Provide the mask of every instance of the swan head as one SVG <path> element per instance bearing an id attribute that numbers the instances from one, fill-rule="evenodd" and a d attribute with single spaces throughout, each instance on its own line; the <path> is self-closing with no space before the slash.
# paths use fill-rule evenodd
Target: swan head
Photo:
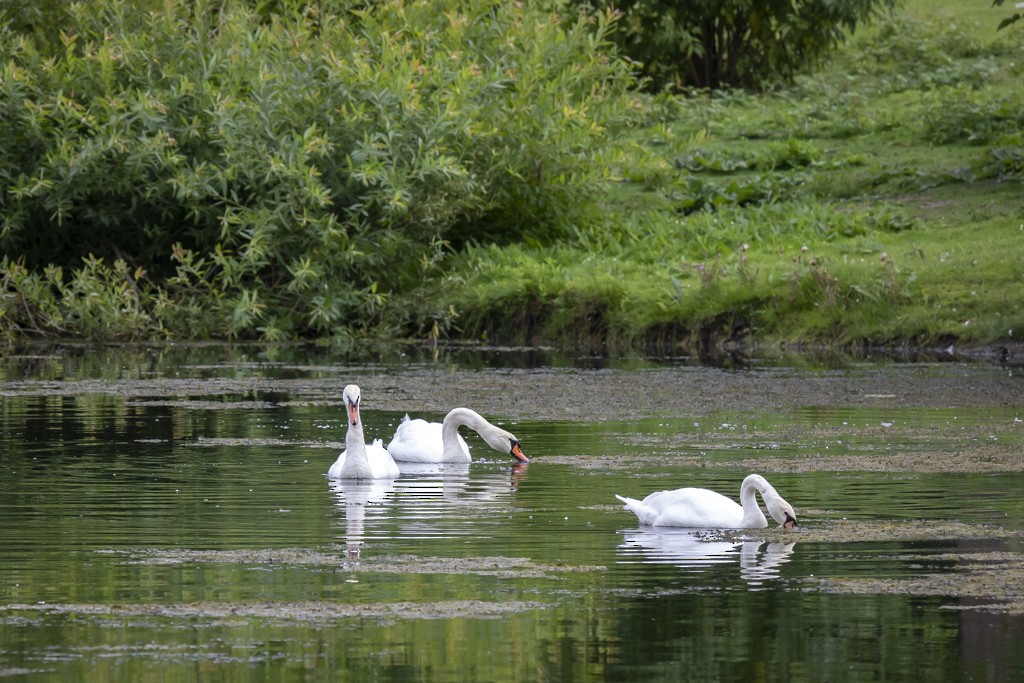
<path id="1" fill-rule="evenodd" d="M 528 462 L 528 458 L 523 451 L 518 440 L 513 437 L 510 441 L 510 454 L 517 459 L 520 463 L 524 463 Z"/>
<path id="2" fill-rule="evenodd" d="M 766 497 L 765 504 L 772 517 L 785 529 L 793 529 L 796 525 L 796 513 L 792 506 L 780 496 L 776 495 Z"/>
<path id="3" fill-rule="evenodd" d="M 785 500 L 777 492 L 760 474 L 750 474 L 744 480 L 741 486 L 741 499 L 747 496 L 752 496 L 755 489 L 759 491 L 771 516 L 785 529 L 792 529 L 797 525 L 795 509 Z"/>
<path id="4" fill-rule="evenodd" d="M 349 423 L 353 426 L 359 425 L 360 388 L 356 385 L 352 384 L 345 387 L 343 393 L 343 397 L 345 404 Z"/>
<path id="5" fill-rule="evenodd" d="M 490 447 L 497 451 L 507 453 L 521 462 L 528 462 L 528 459 L 521 447 L 519 440 L 511 433 L 499 428 L 494 428 L 481 434 Z"/>

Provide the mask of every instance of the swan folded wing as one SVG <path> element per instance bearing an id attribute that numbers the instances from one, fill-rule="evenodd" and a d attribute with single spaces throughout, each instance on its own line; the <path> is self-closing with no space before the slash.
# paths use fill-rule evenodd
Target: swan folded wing
<path id="1" fill-rule="evenodd" d="M 388 447 L 389 452 L 393 458 L 400 461 L 419 462 L 436 460 L 440 459 L 442 451 L 441 432 L 441 425 L 437 423 L 429 423 L 421 419 L 409 419 L 407 415 L 400 423 Z"/>
<path id="2" fill-rule="evenodd" d="M 392 457 L 384 446 L 382 439 L 375 439 L 371 445 L 367 447 L 367 455 L 373 475 L 373 479 L 394 479 L 399 477 L 400 472 Z"/>
<path id="3" fill-rule="evenodd" d="M 712 490 L 700 488 L 686 488 L 668 492 L 658 498 L 662 513 L 659 526 L 680 526 L 700 528 L 737 528 L 741 525 L 744 514 L 741 506 L 729 498 Z"/>
<path id="4" fill-rule="evenodd" d="M 444 445 L 442 433 L 442 424 L 428 422 L 422 419 L 409 419 L 407 415 L 399 424 L 393 437 L 387 448 L 393 459 L 397 461 L 412 462 L 442 462 L 444 458 Z M 469 448 L 462 437 L 458 436 L 459 445 L 468 461 Z"/>
<path id="5" fill-rule="evenodd" d="M 341 453 L 336 460 L 330 467 L 327 473 L 328 478 L 333 479 L 339 479 L 347 457 L 347 450 Z"/>
<path id="6" fill-rule="evenodd" d="M 627 508 L 635 513 L 642 524 L 653 526 L 686 527 L 691 528 L 739 528 L 743 518 L 743 509 L 729 498 L 708 489 L 692 488 L 683 488 L 674 490 L 654 492 L 641 501 L 619 497 L 625 504 Z"/>

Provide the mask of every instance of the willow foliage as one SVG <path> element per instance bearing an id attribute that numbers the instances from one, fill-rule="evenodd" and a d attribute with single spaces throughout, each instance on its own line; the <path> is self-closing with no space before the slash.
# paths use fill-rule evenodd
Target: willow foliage
<path id="1" fill-rule="evenodd" d="M 264 336 L 270 339 L 374 326 L 387 318 L 388 295 L 417 285 L 448 249 L 463 242 L 552 238 L 574 222 L 607 171 L 600 151 L 630 113 L 630 73 L 608 44 L 612 13 L 554 16 L 520 3 L 481 0 L 279 3 L 272 10 L 243 3 L 205 2 L 154 3 L 154 10 L 126 0 L 62 5 L 60 31 L 17 30 L 15 21 L 0 29 L 0 238 L 4 259 L 0 293 L 0 329 L 58 333 Z M 100 273 L 95 294 L 116 301 L 135 298 L 127 328 L 114 307 L 83 329 L 81 300 L 69 283 Z"/>

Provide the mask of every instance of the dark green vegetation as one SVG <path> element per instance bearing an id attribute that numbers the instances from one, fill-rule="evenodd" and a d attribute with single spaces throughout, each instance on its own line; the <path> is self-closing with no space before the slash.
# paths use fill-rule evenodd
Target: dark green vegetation
<path id="1" fill-rule="evenodd" d="M 328 2 L 289 11 L 289 3 L 154 3 L 154 13 L 140 13 L 138 3 L 107 0 L 102 11 L 66 8 L 65 27 L 33 20 L 32 7 L 62 7 L 61 3 L 26 4 L 0 36 L 0 157 L 0 330 L 9 337 L 67 335 L 100 338 L 306 337 L 364 334 L 623 347 L 652 343 L 697 345 L 747 337 L 832 343 L 992 343 L 1024 334 L 1019 245 L 1024 236 L 1024 125 L 1019 26 L 995 31 L 1007 9 L 991 10 L 988 3 L 916 3 L 856 35 L 825 69 L 772 92 L 636 96 L 625 65 L 612 56 L 613 17 L 550 13 L 512 3 L 384 1 L 367 10 Z"/>
<path id="2" fill-rule="evenodd" d="M 786 0 L 702 0 L 683 2 L 668 0 L 626 0 L 622 2 L 601 1 L 600 6 L 617 7 L 624 15 L 615 39 L 624 52 L 640 64 L 644 75 L 656 89 L 675 85 L 717 89 L 731 87 L 757 88 L 786 79 L 820 61 L 861 23 L 896 5 L 896 0 L 807 0 L 797 3 Z"/>
<path id="3" fill-rule="evenodd" d="M 448 251 L 469 239 L 509 242 L 531 236 L 551 241 L 604 179 L 598 150 L 607 145 L 607 131 L 630 112 L 628 66 L 606 55 L 610 15 L 595 14 L 557 22 L 546 12 L 490 0 L 431 2 L 323 3 L 323 14 L 300 3 L 267 14 L 240 2 L 144 3 L 107 0 L 63 7 L 59 32 L 37 21 L 28 4 L 17 13 L 26 29 L 0 31 L 0 219 L 3 271 L 0 325 L 8 331 L 98 336 L 259 336 L 267 340 L 375 328 L 415 330 L 432 315 L 417 308 L 388 307 L 389 294 L 414 292 Z"/>
<path id="4" fill-rule="evenodd" d="M 1021 35 L 995 31 L 996 20 L 982 3 L 973 13 L 958 3 L 921 3 L 854 39 L 827 69 L 771 94 L 720 93 L 686 98 L 656 97 L 649 100 L 647 123 L 630 134 L 633 150 L 620 158 L 621 179 L 601 202 L 605 223 L 553 248 L 524 245 L 474 248 L 462 260 L 444 294 L 462 313 L 463 330 L 496 339 L 606 341 L 614 346 L 686 342 L 691 346 L 745 337 L 840 344 L 933 344 L 1006 342 L 1024 335 L 1021 245 L 1024 238 L 1024 200 L 1020 191 L 1024 164 L 1024 95 L 1021 90 Z"/>

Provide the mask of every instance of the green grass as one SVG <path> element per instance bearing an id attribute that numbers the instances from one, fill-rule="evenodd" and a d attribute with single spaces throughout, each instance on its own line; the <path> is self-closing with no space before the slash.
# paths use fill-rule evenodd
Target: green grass
<path id="1" fill-rule="evenodd" d="M 761 95 L 738 93 L 648 98 L 645 121 L 616 147 L 621 175 L 594 209 L 595 221 L 557 245 L 480 246 L 456 258 L 448 277 L 430 287 L 429 307 L 454 310 L 457 333 L 506 341 L 624 347 L 650 343 L 703 344 L 750 336 L 758 340 L 842 344 L 933 344 L 1006 342 L 1024 336 L 1024 261 L 1019 256 L 1024 239 L 1024 96 L 1020 88 L 1024 66 L 1024 37 L 1019 29 L 995 33 L 1001 13 L 981 3 L 913 1 L 894 17 L 857 34 L 822 72 L 800 78 L 792 87 Z"/>

